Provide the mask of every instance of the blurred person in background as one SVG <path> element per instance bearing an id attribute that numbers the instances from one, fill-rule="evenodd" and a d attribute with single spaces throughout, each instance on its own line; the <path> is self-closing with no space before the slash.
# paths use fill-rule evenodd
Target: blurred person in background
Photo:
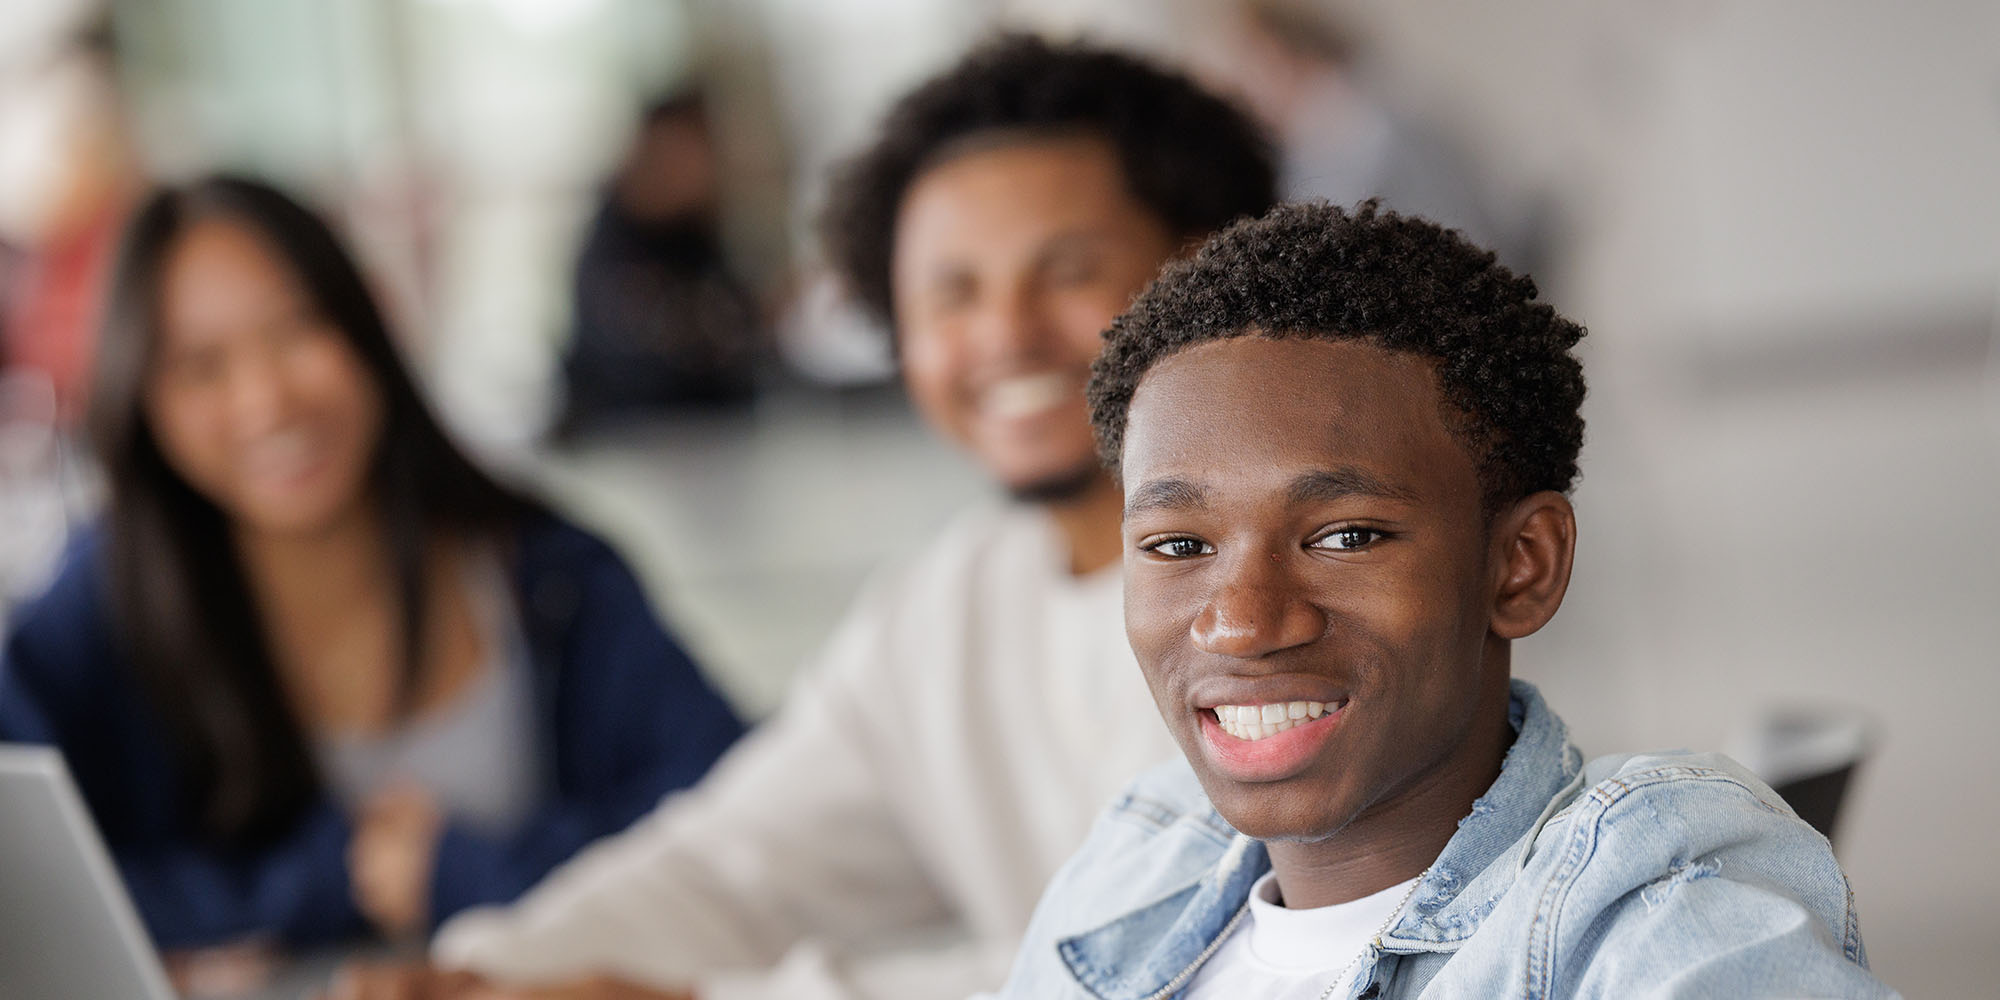
<path id="1" fill-rule="evenodd" d="M 132 219 L 116 262 L 90 409 L 90 433 L 110 489 L 102 524 L 77 536 L 48 592 L 24 608 L 0 656 L 0 740 L 47 743 L 62 749 L 155 942 L 169 954 L 248 942 L 256 950 L 311 947 L 364 934 L 410 937 L 469 905 L 510 899 L 590 840 L 619 829 L 703 772 L 740 733 L 739 722 L 656 619 L 627 568 L 603 543 L 481 472 L 444 434 L 410 379 L 357 268 L 322 221 L 281 193 L 254 181 L 219 178 L 153 194 Z"/>
<path id="2" fill-rule="evenodd" d="M 72 427 L 82 414 L 106 270 L 116 244 L 120 224 L 144 185 L 115 80 L 109 21 L 101 17 L 88 17 L 46 67 L 10 81 L 0 101 L 0 241 L 12 249 L 0 257 L 0 368 L 46 380 L 56 396 L 62 425 Z"/>
<path id="3" fill-rule="evenodd" d="M 1222 91 L 1240 96 L 1269 128 L 1278 146 L 1279 191 L 1286 201 L 1322 199 L 1342 206 L 1377 197 L 1389 208 L 1435 220 L 1490 248 L 1514 268 L 1532 265 L 1526 218 L 1494 203 L 1476 166 L 1435 130 L 1385 104 L 1371 86 L 1360 60 L 1360 41 L 1337 17 L 1307 0 L 1242 0 L 1225 14 L 1219 44 L 1198 50 L 1203 71 Z"/>
<path id="4" fill-rule="evenodd" d="M 1123 54 L 1008 35 L 983 46 L 897 103 L 872 146 L 843 168 L 822 223 L 830 258 L 860 302 L 893 325 L 905 382 L 925 420 L 973 456 L 1009 499 L 968 512 L 913 561 L 872 581 L 781 711 L 726 758 L 711 777 L 627 832 L 585 852 L 512 907 L 468 912 L 442 930 L 431 954 L 449 972 L 404 968 L 350 969 L 332 990 L 341 999 L 426 996 L 639 997 L 931 998 L 958 997 L 999 984 L 1041 887 L 1129 775 L 1173 752 L 1123 636 L 1117 563 L 1122 496 L 1097 461 L 1082 392 L 1103 330 L 1169 260 L 1233 219 L 1262 212 L 1273 198 L 1265 141 L 1249 118 L 1190 82 Z"/>
<path id="5" fill-rule="evenodd" d="M 720 232 L 719 156 L 701 91 L 691 90 L 656 101 L 647 110 L 586 236 L 575 270 L 573 335 L 563 361 L 566 403 L 558 434 L 574 433 L 607 423 L 671 409 L 737 403 L 751 398 L 765 337 L 757 304 L 748 289 L 729 269 Z"/>
<path id="6" fill-rule="evenodd" d="M 87 517 L 91 480 L 88 464 L 71 460 L 80 421 L 104 277 L 123 217 L 142 188 L 142 174 L 117 86 L 108 18 L 81 3 L 67 14 L 22 10 L 9 28 L 23 33 L 0 45 L 0 620 L 46 584 L 73 523 Z"/>

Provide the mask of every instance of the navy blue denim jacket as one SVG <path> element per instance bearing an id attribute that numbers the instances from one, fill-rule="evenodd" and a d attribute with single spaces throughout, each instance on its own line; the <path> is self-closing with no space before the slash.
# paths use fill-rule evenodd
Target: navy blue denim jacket
<path id="1" fill-rule="evenodd" d="M 1725 756 L 1681 753 L 1626 755 L 1585 762 L 1532 685 L 1515 680 L 1511 712 L 1517 735 L 1495 783 L 1474 805 L 1396 920 L 1368 946 L 1351 997 L 1892 997 L 1869 973 L 1850 888 L 1825 839 L 1799 820 L 1768 787 Z M 1179 995 L 1245 912 L 1252 883 L 1271 867 L 1263 844 L 1237 834 L 1208 803 L 1187 763 L 1181 760 L 1143 775 L 1113 804 L 1081 849 L 1052 880 L 1037 910 L 1002 997 L 1039 999 L 1164 1000 Z M 1329 969 L 1346 964 L 1349 955 L 1328 955 Z"/>

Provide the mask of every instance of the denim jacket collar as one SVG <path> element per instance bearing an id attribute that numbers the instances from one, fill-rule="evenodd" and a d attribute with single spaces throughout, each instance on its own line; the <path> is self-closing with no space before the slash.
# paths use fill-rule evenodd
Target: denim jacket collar
<path id="1" fill-rule="evenodd" d="M 1471 935 L 1513 884 L 1536 832 L 1573 793 L 1583 773 L 1581 753 L 1568 742 L 1566 727 L 1547 707 L 1533 686 L 1515 679 L 1511 687 L 1510 719 L 1518 732 L 1494 784 L 1480 797 L 1416 889 L 1398 921 L 1379 939 L 1382 950 L 1395 953 L 1452 952 Z M 1219 861 L 1205 871 L 1189 873 L 1189 884 L 1155 903 L 1058 943 L 1059 955 L 1079 982 L 1103 1000 L 1148 1000 L 1167 997 L 1185 985 L 1246 913 L 1251 885 L 1271 867 L 1264 845 L 1237 833 Z M 1218 814 L 1207 821 L 1226 828 Z"/>

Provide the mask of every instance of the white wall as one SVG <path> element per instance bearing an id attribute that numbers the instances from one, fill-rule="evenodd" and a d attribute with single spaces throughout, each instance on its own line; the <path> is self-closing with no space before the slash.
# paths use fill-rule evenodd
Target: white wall
<path id="1" fill-rule="evenodd" d="M 2000 742 L 1985 709 L 2000 699 L 2000 452 L 1984 352 L 2000 280 L 2000 5 L 1963 0 L 1895 4 L 1783 2 L 1622 5 L 1546 2 L 1353 5 L 1349 10 L 1379 31 L 1383 69 L 1399 97 L 1453 124 L 1522 189 L 1553 185 L 1566 203 L 1574 247 L 1552 284 L 1559 303 L 1590 324 L 1591 428 L 1578 500 L 1585 528 L 1577 590 L 1549 633 L 1521 650 L 1522 671 L 1542 681 L 1594 750 L 1653 745 L 1716 746 L 1770 705 L 1837 702 L 1859 706 L 1876 720 L 1883 743 L 1855 790 L 1841 842 L 1878 972 L 1909 996 L 1988 996 L 2000 974 L 2000 874 L 1986 846 L 2000 822 Z"/>

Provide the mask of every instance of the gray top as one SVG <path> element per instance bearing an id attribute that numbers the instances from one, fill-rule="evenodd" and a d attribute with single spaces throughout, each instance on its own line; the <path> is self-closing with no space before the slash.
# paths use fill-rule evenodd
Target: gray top
<path id="1" fill-rule="evenodd" d="M 487 835 L 501 835 L 517 827 L 537 801 L 541 778 L 527 645 L 502 565 L 492 552 L 480 552 L 467 562 L 463 583 L 468 589 L 486 660 L 475 681 L 452 701 L 382 734 L 331 733 L 316 739 L 315 758 L 331 793 L 351 814 L 377 792 L 402 779 L 428 790 L 446 816 Z"/>

